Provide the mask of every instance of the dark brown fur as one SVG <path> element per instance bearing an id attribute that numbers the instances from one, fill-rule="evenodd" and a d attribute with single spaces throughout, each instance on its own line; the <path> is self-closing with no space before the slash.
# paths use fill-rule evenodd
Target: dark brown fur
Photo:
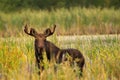
<path id="1" fill-rule="evenodd" d="M 42 34 L 43 33 L 37 33 L 37 32 L 35 29 L 31 28 L 29 33 L 28 31 L 28 28 L 26 24 L 24 31 L 25 33 L 34 37 L 35 39 L 34 45 L 35 47 L 35 52 L 36 62 L 39 69 L 43 70 L 44 68 L 41 64 L 41 63 L 43 60 L 43 51 L 45 51 L 47 56 L 47 59 L 50 61 L 53 57 L 57 63 L 61 63 L 63 59 L 63 58 L 64 55 L 69 54 L 72 58 L 72 62 L 70 63 L 73 63 L 75 61 L 79 67 L 81 72 L 83 71 L 83 67 L 85 62 L 84 58 L 82 54 L 79 50 L 75 49 L 61 49 L 59 48 L 49 41 L 46 40 L 46 38 L 54 33 L 56 26 L 55 24 L 53 30 L 49 29 L 49 28 L 45 30 L 46 31 Z M 67 58 L 66 58 L 63 60 L 67 60 Z"/>

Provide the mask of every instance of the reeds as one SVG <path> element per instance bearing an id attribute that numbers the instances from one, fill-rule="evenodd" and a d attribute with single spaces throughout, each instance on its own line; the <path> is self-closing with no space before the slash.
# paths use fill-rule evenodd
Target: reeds
<path id="1" fill-rule="evenodd" d="M 46 27 L 51 26 L 54 24 L 57 24 L 59 31 L 57 31 L 57 34 L 106 34 L 120 33 L 120 11 L 118 8 L 117 10 L 110 8 L 112 9 L 103 8 L 105 9 L 96 8 L 92 8 L 88 9 L 84 8 L 80 8 L 76 7 L 76 8 L 65 9 L 63 8 L 51 11 L 43 10 L 33 11 L 35 10 L 22 10 L 18 12 L 14 12 L 8 13 L 0 12 L 0 26 L 1 36 L 2 34 L 4 35 L 2 31 L 7 31 L 6 35 L 9 34 L 9 35 L 15 33 L 17 34 L 15 35 L 20 35 L 19 32 L 22 32 L 22 29 L 25 24 L 30 24 L 32 26 L 37 28 L 38 29 L 42 29 Z M 67 29 L 67 33 L 66 31 Z"/>

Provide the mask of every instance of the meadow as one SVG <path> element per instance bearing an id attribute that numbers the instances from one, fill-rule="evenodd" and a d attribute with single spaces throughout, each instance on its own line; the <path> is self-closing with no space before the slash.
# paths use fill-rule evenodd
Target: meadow
<path id="1" fill-rule="evenodd" d="M 44 28 L 52 26 L 54 24 L 58 25 L 57 26 L 57 29 L 56 34 L 61 35 L 71 35 L 88 34 L 115 34 L 120 33 L 120 9 L 116 9 L 112 8 L 110 9 L 106 8 L 100 9 L 102 8 L 88 8 L 90 9 L 84 8 L 80 8 L 77 7 L 68 9 L 63 8 L 49 11 L 47 10 L 29 10 L 31 9 L 16 11 L 18 12 L 11 12 L 7 13 L 0 11 L 0 36 L 6 37 L 11 36 L 22 36 L 23 27 L 25 24 L 29 24 L 32 27 L 34 27 L 40 31 L 42 31 Z"/>
<path id="2" fill-rule="evenodd" d="M 49 63 L 44 55 L 44 63 L 45 69 L 39 77 L 37 74 L 37 69 L 35 66 L 34 46 L 34 38 L 30 37 L 26 35 L 23 35 L 23 37 L 14 37 L 0 38 L 0 80 L 44 80 L 120 80 L 120 35 L 114 35 L 114 37 L 109 36 L 109 35 L 102 37 L 102 38 L 97 35 L 96 37 L 94 36 L 89 37 L 85 36 L 84 37 L 80 36 L 58 36 L 54 34 L 54 35 L 48 38 L 48 40 L 52 42 L 61 48 L 75 48 L 80 50 L 83 54 L 84 55 L 86 64 L 85 64 L 83 73 L 83 77 L 82 77 L 79 79 L 78 75 L 79 73 L 76 66 L 74 68 L 78 71 L 74 72 L 73 69 L 73 67 L 70 67 L 69 63 L 67 61 L 66 63 L 57 65 L 58 69 L 56 74 L 54 71 L 54 65 L 56 65 L 52 62 Z"/>
<path id="3" fill-rule="evenodd" d="M 36 10 L 38 11 L 28 9 L 26 10 L 22 10 L 15 12 L 11 12 L 7 13 L 0 11 L 0 80 L 120 80 L 120 26 L 120 9 L 116 9 L 110 8 L 112 9 L 102 8 L 104 9 L 98 8 L 80 8 L 76 7 L 74 8 L 67 9 L 63 8 L 49 11 L 47 10 Z M 54 23 L 55 25 L 56 23 L 57 27 L 54 35 L 48 38 L 48 40 L 52 42 L 61 48 L 75 48 L 81 51 L 83 54 L 85 58 L 85 63 L 83 74 L 83 78 L 78 76 L 79 72 L 77 66 L 72 67 L 71 68 L 69 63 L 65 62 L 59 65 L 52 62 L 48 62 L 45 55 L 44 56 L 44 63 L 45 69 L 40 76 L 38 76 L 37 71 L 38 71 L 36 67 L 35 66 L 34 43 L 34 38 L 28 36 L 23 32 L 23 28 L 25 24 L 27 24 L 31 27 L 34 27 L 37 31 L 42 32 L 47 27 L 52 27 Z M 54 66 L 55 66 L 59 67 L 56 73 L 54 71 Z M 100 34 L 107 34 L 106 36 L 104 35 L 97 35 Z M 73 69 L 77 69 L 75 73 Z M 115 35 L 110 35 L 110 34 L 114 34 Z"/>

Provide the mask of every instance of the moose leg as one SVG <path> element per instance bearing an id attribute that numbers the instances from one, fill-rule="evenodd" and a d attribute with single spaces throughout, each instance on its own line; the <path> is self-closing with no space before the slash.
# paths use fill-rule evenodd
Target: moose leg
<path id="1" fill-rule="evenodd" d="M 38 68 L 40 70 L 40 66 L 39 55 L 38 57 L 37 53 L 35 53 L 36 61 L 36 65 Z M 40 74 L 40 71 L 39 72 L 38 70 L 38 74 Z"/>
<path id="2" fill-rule="evenodd" d="M 43 71 L 44 67 L 43 66 L 43 58 L 40 58 L 40 56 L 38 57 L 36 57 L 36 67 L 37 65 L 39 72 L 38 70 L 38 74 L 42 73 L 40 72 Z"/>
<path id="3" fill-rule="evenodd" d="M 39 48 L 35 48 L 35 51 L 36 63 L 37 66 L 39 71 L 38 70 L 38 74 L 42 73 L 40 72 L 43 71 L 44 68 L 43 63 L 43 57 L 42 53 L 43 49 Z"/>
<path id="4" fill-rule="evenodd" d="M 82 61 L 77 62 L 77 64 L 79 68 L 80 72 L 80 76 L 82 76 L 84 63 L 85 63 L 83 58 Z"/>

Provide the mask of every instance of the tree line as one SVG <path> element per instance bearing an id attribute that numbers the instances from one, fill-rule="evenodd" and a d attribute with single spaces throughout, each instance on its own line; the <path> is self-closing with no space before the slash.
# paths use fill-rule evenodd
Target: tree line
<path id="1" fill-rule="evenodd" d="M 3 11 L 16 11 L 22 9 L 29 9 L 27 8 L 32 9 L 37 9 L 35 10 L 40 9 L 47 9 L 49 10 L 59 8 L 63 8 L 63 7 L 65 8 L 76 7 L 76 6 L 89 8 L 90 7 L 95 7 L 106 8 L 110 8 L 112 7 L 118 9 L 116 8 L 120 8 L 120 0 L 0 0 L 0 10 Z"/>

